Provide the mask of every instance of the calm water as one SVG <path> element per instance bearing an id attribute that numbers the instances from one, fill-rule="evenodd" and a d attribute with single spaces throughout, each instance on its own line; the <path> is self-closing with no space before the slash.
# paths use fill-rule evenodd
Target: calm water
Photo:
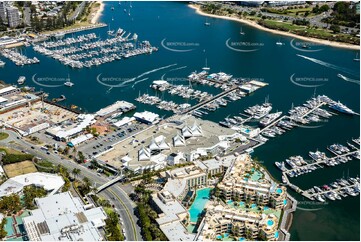
<path id="1" fill-rule="evenodd" d="M 150 55 L 139 56 L 87 69 L 76 70 L 62 65 L 56 60 L 37 54 L 30 48 L 22 48 L 22 52 L 31 57 L 36 56 L 40 59 L 41 63 L 37 65 L 18 67 L 6 60 L 6 66 L 0 70 L 1 79 L 9 83 L 15 83 L 20 75 L 26 76 L 28 84 L 49 93 L 51 98 L 64 94 L 67 98 L 65 105 L 74 104 L 89 112 L 93 112 L 118 100 L 127 100 L 137 105 L 137 111 L 149 110 L 164 115 L 172 114 L 152 106 L 140 104 L 133 100 L 141 93 L 157 94 L 149 87 L 152 81 L 163 78 L 175 84 L 188 84 L 184 79 L 194 70 L 201 70 L 207 57 L 209 67 L 214 72 L 224 71 L 236 77 L 251 78 L 265 81 L 270 85 L 241 100 L 231 103 L 225 108 L 220 109 L 204 118 L 216 121 L 221 120 L 228 115 L 238 113 L 248 106 L 262 103 L 267 95 L 275 110 L 287 112 L 292 104 L 299 105 L 312 96 L 315 91 L 313 87 L 302 87 L 291 82 L 289 77 L 294 74 L 293 79 L 297 83 L 310 86 L 320 84 L 316 92 L 341 101 L 354 110 L 360 110 L 360 87 L 357 83 L 345 81 L 337 77 L 339 73 L 353 80 L 360 80 L 359 63 L 353 61 L 357 51 L 323 46 L 312 46 L 310 50 L 321 50 L 314 52 L 304 52 L 291 47 L 292 38 L 282 37 L 261 31 L 236 22 L 219 19 L 209 18 L 210 26 L 204 26 L 206 18 L 197 14 L 183 3 L 167 2 L 133 2 L 130 10 L 129 3 L 107 2 L 101 21 L 110 24 L 111 30 L 120 27 L 129 32 L 136 32 L 141 40 L 149 40 L 151 44 L 159 47 L 159 51 Z M 307 152 L 318 149 L 326 152 L 326 146 L 336 142 L 344 143 L 354 137 L 360 137 L 360 120 L 358 116 L 352 117 L 340 115 L 333 117 L 321 127 L 312 129 L 298 128 L 272 140 L 256 150 L 254 156 L 258 157 L 276 178 L 280 179 L 280 173 L 273 165 L 275 161 L 281 161 L 292 155 L 302 155 L 307 158 Z M 328 205 L 310 204 L 304 200 L 300 207 L 321 208 L 315 211 L 296 210 L 291 231 L 293 240 L 359 240 L 360 229 L 359 204 L 359 196 L 329 203 Z M 321 170 L 292 180 L 296 184 L 303 188 L 307 188 L 333 181 L 343 175 L 356 176 L 359 172 L 359 161 L 352 161 L 347 164 Z M 32 82 L 33 74 L 38 78 L 48 77 L 57 78 L 65 78 L 68 74 L 75 85 L 71 88 L 64 87 L 52 88 L 41 87 Z M 110 88 L 98 82 L 97 78 L 113 78 L 115 84 L 143 75 L 123 88 Z M 171 95 L 157 93 L 167 100 L 173 100 L 178 103 L 183 103 L 188 101 Z M 108 27 L 80 33 L 95 32 L 103 38 L 107 37 Z M 213 87 L 194 85 L 194 88 L 213 93 L 221 92 Z M 242 52 L 233 50 L 226 45 L 227 40 L 230 47 L 238 49 L 259 49 L 253 52 Z M 162 40 L 166 47 L 181 50 L 192 50 L 187 52 L 176 52 L 165 49 L 161 44 Z M 299 49 L 302 44 L 296 40 L 292 44 Z M 276 41 L 282 41 L 286 45 L 276 46 Z M 245 35 L 239 35 L 241 25 Z M 302 198 L 290 191 L 301 202 Z M 135 82 L 144 78 L 149 78 L 141 82 Z M 111 10 L 112 4 L 116 10 Z M 306 56 L 308 59 L 296 55 Z M 193 104 L 194 100 L 188 102 Z"/>

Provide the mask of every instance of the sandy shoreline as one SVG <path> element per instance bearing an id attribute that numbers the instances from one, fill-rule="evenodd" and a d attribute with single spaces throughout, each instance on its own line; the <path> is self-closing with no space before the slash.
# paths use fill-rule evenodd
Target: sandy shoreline
<path id="1" fill-rule="evenodd" d="M 98 1 L 95 3 L 99 3 L 100 5 L 99 9 L 97 11 L 93 17 L 92 16 L 91 23 L 94 24 L 98 22 L 98 20 L 102 14 L 102 13 L 104 9 L 104 5 L 103 1 Z"/>
<path id="2" fill-rule="evenodd" d="M 266 28 L 260 25 L 255 22 L 249 20 L 241 19 L 233 17 L 215 15 L 211 14 L 205 13 L 200 10 L 200 6 L 189 4 L 188 5 L 189 7 L 196 10 L 196 13 L 205 16 L 224 19 L 229 20 L 240 22 L 251 26 L 255 28 L 275 34 L 287 36 L 295 38 L 320 44 L 335 47 L 352 49 L 356 50 L 360 50 L 360 46 L 353 45 L 349 44 L 325 40 L 313 38 L 301 36 L 294 34 L 276 30 Z"/>

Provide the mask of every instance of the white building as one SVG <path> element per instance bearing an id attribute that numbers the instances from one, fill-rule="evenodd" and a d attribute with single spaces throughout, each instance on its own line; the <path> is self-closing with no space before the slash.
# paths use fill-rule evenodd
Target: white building
<path id="1" fill-rule="evenodd" d="M 20 19 L 19 10 L 15 7 L 9 7 L 7 8 L 6 9 L 7 16 L 8 22 L 8 24 L 10 28 L 16 28 L 20 23 Z"/>
<path id="2" fill-rule="evenodd" d="M 44 188 L 48 193 L 53 194 L 59 191 L 62 186 L 64 185 L 64 181 L 61 176 L 47 173 L 35 172 L 17 176 L 9 179 L 0 185 L 0 197 L 8 196 L 14 193 L 18 193 L 22 192 L 23 188 L 26 186 L 33 185 Z"/>
<path id="3" fill-rule="evenodd" d="M 140 112 L 136 112 L 133 117 L 138 121 L 141 122 L 148 124 L 155 124 L 159 122 L 160 120 L 159 115 L 148 111 L 145 111 L 141 113 Z"/>
<path id="4" fill-rule="evenodd" d="M 31 215 L 23 218 L 24 226 L 30 241 L 98 241 L 103 240 L 102 236 L 98 230 L 98 228 L 105 226 L 105 219 L 108 217 L 102 207 L 92 208 L 88 209 L 88 207 L 82 204 L 80 199 L 72 196 L 70 192 L 66 192 L 46 197 L 34 199 L 38 209 L 30 211 Z"/>

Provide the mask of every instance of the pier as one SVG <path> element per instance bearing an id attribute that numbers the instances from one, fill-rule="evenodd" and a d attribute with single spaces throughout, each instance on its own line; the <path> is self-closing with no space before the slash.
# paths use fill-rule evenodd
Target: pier
<path id="1" fill-rule="evenodd" d="M 191 107 L 183 112 L 181 113 L 184 114 L 189 114 L 191 112 L 201 108 L 207 104 L 218 99 L 223 97 L 230 93 L 235 91 L 239 89 L 239 88 L 240 87 L 236 86 L 234 87 L 219 94 L 218 94 L 212 98 L 201 102 Z"/>

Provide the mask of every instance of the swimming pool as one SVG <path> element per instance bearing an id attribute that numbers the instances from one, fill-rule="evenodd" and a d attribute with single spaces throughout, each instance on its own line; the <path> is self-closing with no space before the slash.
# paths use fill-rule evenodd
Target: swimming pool
<path id="1" fill-rule="evenodd" d="M 277 239 L 279 236 L 279 232 L 277 230 L 274 235 L 275 236 L 273 237 Z"/>
<path id="2" fill-rule="evenodd" d="M 198 218 L 202 212 L 207 202 L 209 201 L 210 197 L 211 188 L 205 188 L 203 189 L 197 190 L 195 199 L 191 206 L 189 210 L 190 218 L 190 222 L 195 223 L 197 222 Z"/>
<path id="3" fill-rule="evenodd" d="M 276 193 L 280 194 L 284 191 L 280 188 L 278 188 L 276 191 Z"/>
<path id="4" fill-rule="evenodd" d="M 272 220 L 268 220 L 267 223 L 268 226 L 272 226 L 274 223 L 274 221 Z"/>
<path id="5" fill-rule="evenodd" d="M 14 230 L 13 225 L 13 221 L 12 217 L 7 217 L 6 220 L 5 228 L 4 228 L 7 233 L 7 236 L 12 236 L 16 234 L 16 232 Z"/>

